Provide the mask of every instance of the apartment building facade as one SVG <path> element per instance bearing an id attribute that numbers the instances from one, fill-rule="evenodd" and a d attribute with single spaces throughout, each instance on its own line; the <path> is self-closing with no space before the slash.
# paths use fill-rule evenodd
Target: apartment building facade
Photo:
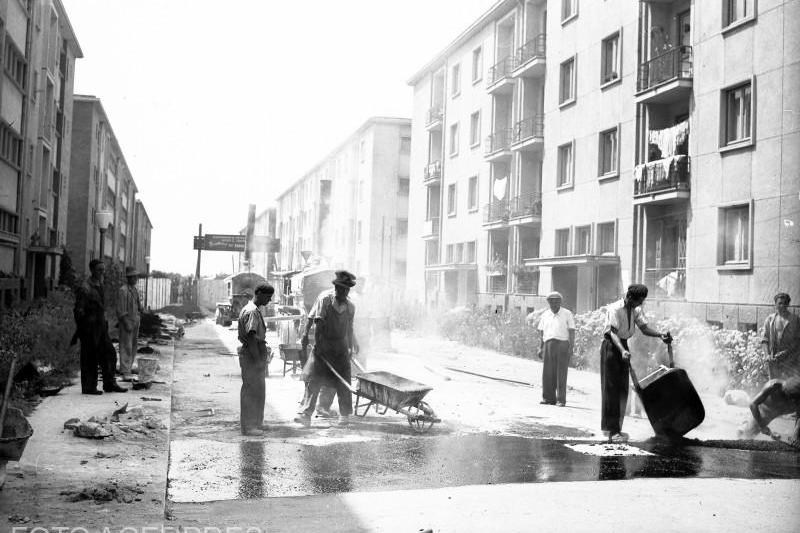
<path id="1" fill-rule="evenodd" d="M 768 312 L 774 293 L 781 289 L 800 299 L 800 241 L 798 237 L 798 161 L 789 147 L 798 144 L 797 119 L 798 43 L 789 29 L 799 24 L 797 2 L 590 1 L 499 2 L 409 81 L 414 88 L 411 213 L 413 243 L 409 251 L 409 290 L 432 305 L 468 304 L 525 310 L 543 305 L 542 294 L 559 289 L 567 306 L 579 311 L 594 309 L 618 297 L 624 286 L 637 280 L 651 289 L 650 307 L 658 314 L 685 313 L 730 327 L 753 327 Z M 456 148 L 460 127 L 479 110 L 486 126 L 482 161 Z M 490 65 L 484 83 L 458 90 L 460 65 L 475 63 L 478 46 Z M 470 199 L 463 217 L 451 200 L 452 189 L 478 192 L 481 213 Z M 476 256 L 449 252 L 450 244 L 475 241 Z"/>
<path id="2" fill-rule="evenodd" d="M 408 224 L 409 158 L 411 139 L 411 120 L 403 118 L 372 117 L 320 162 L 302 176 L 276 199 L 276 221 L 280 250 L 277 263 L 280 271 L 302 270 L 305 266 L 318 265 L 329 268 L 343 268 L 351 271 L 358 277 L 367 279 L 372 288 L 402 289 L 405 285 Z"/>
<path id="3" fill-rule="evenodd" d="M 69 212 L 67 239 L 67 247 L 77 272 L 87 272 L 90 259 L 101 258 L 126 266 L 136 266 L 134 239 L 136 235 L 136 198 L 137 188 L 106 113 L 99 98 L 89 95 L 74 95 L 71 166 L 72 178 L 69 190 Z M 101 230 L 99 213 L 109 213 L 110 224 Z M 149 236 L 146 231 L 140 237 L 149 241 Z"/>
<path id="4" fill-rule="evenodd" d="M 151 246 L 151 240 L 153 225 L 141 200 L 137 198 L 135 201 L 134 212 L 134 236 L 133 241 L 132 260 L 128 263 L 137 269 L 142 274 L 149 273 L 150 256 Z"/>
<path id="5" fill-rule="evenodd" d="M 67 203 L 70 169 L 71 121 L 75 59 L 83 56 L 63 6 L 59 0 L 31 0 L 24 2 L 8 0 L 0 3 L 0 36 L 3 53 L 3 82 L 0 87 L 0 270 L 24 279 L 22 297 L 42 297 L 57 281 L 61 255 L 66 237 Z"/>
<path id="6" fill-rule="evenodd" d="M 277 264 L 275 254 L 275 239 L 277 231 L 276 207 L 271 206 L 254 216 L 252 239 L 248 245 L 248 250 L 239 254 L 240 271 L 244 271 L 256 273 L 262 276 L 266 279 L 270 279 L 271 273 L 275 271 Z M 239 235 L 247 235 L 247 226 L 239 231 Z"/>

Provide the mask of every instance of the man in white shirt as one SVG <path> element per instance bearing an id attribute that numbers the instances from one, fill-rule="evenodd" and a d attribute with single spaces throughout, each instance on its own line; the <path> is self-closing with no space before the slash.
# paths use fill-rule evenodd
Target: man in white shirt
<path id="1" fill-rule="evenodd" d="M 572 312 L 565 308 L 561 307 L 562 295 L 558 292 L 552 292 L 546 297 L 550 308 L 542 312 L 538 325 L 538 329 L 541 333 L 540 357 L 544 360 L 542 377 L 543 399 L 540 403 L 550 405 L 565 406 L 568 367 L 573 351 L 575 335 L 575 324 Z"/>

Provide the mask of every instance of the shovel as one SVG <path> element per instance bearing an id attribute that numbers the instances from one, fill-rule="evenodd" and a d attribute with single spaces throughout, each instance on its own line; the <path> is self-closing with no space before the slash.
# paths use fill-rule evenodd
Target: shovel
<path id="1" fill-rule="evenodd" d="M 6 383 L 3 400 L 2 408 L 0 408 L 0 438 L 3 437 L 5 419 L 10 395 L 17 358 L 17 354 L 14 352 L 10 365 L 9 374 Z"/>

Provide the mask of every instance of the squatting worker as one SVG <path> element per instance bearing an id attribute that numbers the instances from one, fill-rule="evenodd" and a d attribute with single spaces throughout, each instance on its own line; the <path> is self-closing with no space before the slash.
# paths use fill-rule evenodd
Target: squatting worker
<path id="1" fill-rule="evenodd" d="M 116 310 L 119 327 L 119 350 L 120 372 L 123 381 L 132 381 L 132 365 L 137 352 L 137 342 L 140 323 L 140 314 L 142 310 L 140 295 L 136 286 L 139 274 L 134 267 L 126 267 L 125 274 L 127 283 L 122 285 L 118 292 Z"/>
<path id="2" fill-rule="evenodd" d="M 628 347 L 628 341 L 633 335 L 637 326 L 644 335 L 661 338 L 663 342 L 670 343 L 672 339 L 669 333 L 662 334 L 650 328 L 641 307 L 647 296 L 648 290 L 646 286 L 639 284 L 632 284 L 628 288 L 624 298 L 608 305 L 606 309 L 606 319 L 604 327 L 604 339 L 601 346 L 601 363 L 600 367 L 601 389 L 601 430 L 608 434 L 609 442 L 623 442 L 629 436 L 621 431 L 629 389 L 629 377 L 630 353 Z"/>
<path id="3" fill-rule="evenodd" d="M 800 377 L 800 317 L 791 313 L 788 309 L 791 299 L 787 293 L 779 293 L 774 296 L 775 311 L 765 319 L 762 343 L 767 360 L 770 379 L 783 379 L 791 377 Z"/>
<path id="4" fill-rule="evenodd" d="M 263 283 L 255 287 L 253 298 L 242 308 L 238 320 L 238 338 L 241 343 L 239 350 L 239 360 L 242 378 L 242 384 L 240 392 L 240 428 L 243 435 L 250 436 L 258 436 L 263 435 L 263 423 L 265 403 L 265 383 L 269 352 L 266 342 L 266 327 L 264 319 L 259 307 L 267 304 L 271 299 L 274 293 L 274 288 L 270 285 Z"/>
<path id="5" fill-rule="evenodd" d="M 562 295 L 558 292 L 550 292 L 547 297 L 549 308 L 541 314 L 538 325 L 538 329 L 541 333 L 540 356 L 543 360 L 542 384 L 543 390 L 543 398 L 541 404 L 565 406 L 568 368 L 569 361 L 573 353 L 575 334 L 575 324 L 572 312 L 562 306 Z"/>
<path id="6" fill-rule="evenodd" d="M 739 437 L 752 438 L 760 432 L 776 439 L 781 438 L 769 429 L 768 424 L 777 417 L 789 414 L 795 414 L 795 434 L 789 438 L 789 443 L 796 447 L 800 446 L 800 378 L 793 377 L 785 380 L 775 379 L 769 380 L 752 401 L 749 406 L 752 417 L 749 421 L 745 422 L 738 432 Z"/>
<path id="7" fill-rule="evenodd" d="M 313 354 L 307 362 L 304 371 L 308 378 L 300 411 L 294 421 L 307 425 L 310 424 L 310 419 L 315 407 L 321 386 L 325 384 L 335 384 L 338 399 L 339 413 L 339 425 L 347 425 L 352 411 L 352 400 L 351 393 L 347 385 L 350 381 L 351 371 L 350 356 L 358 353 L 359 348 L 353 332 L 353 324 L 355 313 L 355 306 L 348 298 L 349 291 L 356 284 L 354 275 L 346 271 L 335 271 L 335 278 L 332 282 L 334 286 L 334 295 L 324 293 L 319 296 L 319 305 L 315 304 L 318 310 L 314 318 L 315 326 L 315 342 Z"/>
<path id="8" fill-rule="evenodd" d="M 73 312 L 76 325 L 76 334 L 80 341 L 81 386 L 83 394 L 98 395 L 103 393 L 97 387 L 98 365 L 102 374 L 104 392 L 127 392 L 127 389 L 121 387 L 115 382 L 116 354 L 108 332 L 108 323 L 105 316 L 104 280 L 105 264 L 102 260 L 94 259 L 89 262 L 90 276 L 75 290 L 75 303 Z"/>

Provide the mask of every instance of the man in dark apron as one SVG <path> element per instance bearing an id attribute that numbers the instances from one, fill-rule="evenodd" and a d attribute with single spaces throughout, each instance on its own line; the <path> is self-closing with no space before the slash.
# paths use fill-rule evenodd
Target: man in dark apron
<path id="1" fill-rule="evenodd" d="M 339 425 L 347 425 L 352 411 L 352 397 L 348 386 L 351 379 L 350 354 L 358 354 L 359 349 L 353 333 L 353 324 L 355 313 L 355 307 L 348 297 L 349 291 L 355 284 L 355 276 L 347 271 L 337 271 L 333 281 L 334 293 L 322 293 L 314 307 L 319 311 L 314 317 L 315 331 L 315 344 L 314 349 L 305 366 L 303 372 L 306 379 L 305 391 L 300 410 L 295 421 L 306 425 L 310 424 L 311 416 L 315 408 L 320 388 L 327 384 L 336 388 L 339 408 Z"/>

